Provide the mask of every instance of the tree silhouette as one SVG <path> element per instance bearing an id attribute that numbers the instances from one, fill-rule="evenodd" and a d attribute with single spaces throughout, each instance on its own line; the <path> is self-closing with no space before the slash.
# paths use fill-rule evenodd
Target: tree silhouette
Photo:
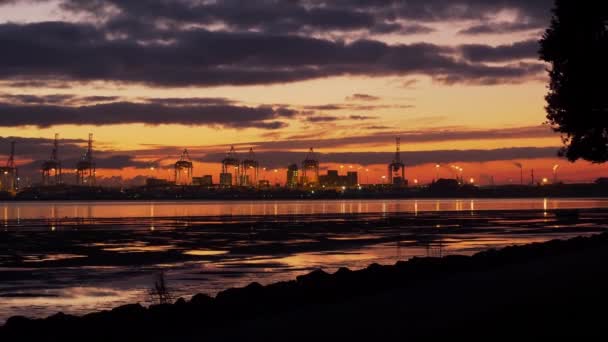
<path id="1" fill-rule="evenodd" d="M 160 271 L 154 283 L 154 287 L 149 290 L 149 294 L 152 301 L 156 301 L 159 304 L 170 304 L 173 300 L 173 296 L 170 290 L 167 286 L 167 284 L 164 271 Z"/>
<path id="2" fill-rule="evenodd" d="M 602 0 L 584 1 L 556 0 L 551 25 L 546 31 L 541 41 L 540 58 L 551 64 L 549 92 L 546 97 L 547 105 L 546 109 L 548 122 L 556 132 L 561 132 L 564 145 L 559 154 L 572 161 L 583 159 L 598 163 L 608 161 L 608 1 Z"/>

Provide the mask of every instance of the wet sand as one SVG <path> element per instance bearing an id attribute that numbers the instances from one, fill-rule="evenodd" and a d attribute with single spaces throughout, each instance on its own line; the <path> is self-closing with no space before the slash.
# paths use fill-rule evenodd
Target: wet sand
<path id="1" fill-rule="evenodd" d="M 546 210 L 476 211 L 303 215 L 244 216 L 78 219 L 54 219 L 9 221 L 0 235 L 0 288 L 0 322 L 14 315 L 44 317 L 59 311 L 74 314 L 81 314 L 135 302 L 150 304 L 148 293 L 155 275 L 163 269 L 176 296 L 188 298 L 197 293 L 215 294 L 227 288 L 243 286 L 253 281 L 265 284 L 288 280 L 316 269 L 332 272 L 341 267 L 360 269 L 372 263 L 391 264 L 417 256 L 469 255 L 491 248 L 596 234 L 607 229 L 608 209 L 584 209 L 575 212 Z"/>
<path id="2" fill-rule="evenodd" d="M 607 334 L 603 312 L 608 302 L 608 272 L 605 266 L 608 259 L 608 232 L 593 236 L 530 244 L 477 253 L 473 256 L 449 256 L 442 258 L 416 258 L 390 266 L 372 265 L 357 272 L 343 268 L 332 274 L 317 270 L 294 280 L 263 286 L 255 282 L 244 288 L 224 290 L 214 298 L 198 294 L 188 301 L 180 299 L 173 304 L 156 305 L 146 308 L 138 304 L 127 305 L 108 311 L 88 314 L 82 317 L 58 314 L 43 320 L 32 320 L 14 316 L 0 330 L 0 338 L 7 341 L 43 339 L 50 341 L 105 340 L 120 341 L 142 340 L 151 341 L 197 341 L 288 340 L 292 341 L 337 340 L 359 341 L 404 339 L 423 340 L 445 339 L 488 340 L 541 339 L 603 340 Z"/>

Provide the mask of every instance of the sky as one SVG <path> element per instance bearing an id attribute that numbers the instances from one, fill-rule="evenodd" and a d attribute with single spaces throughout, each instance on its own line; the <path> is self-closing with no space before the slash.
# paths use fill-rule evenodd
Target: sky
<path id="1" fill-rule="evenodd" d="M 413 0 L 409 1 L 347 0 L 265 0 L 259 1 L 209 0 L 0 0 L 0 154 L 8 152 L 10 141 L 17 141 L 17 158 L 21 174 L 32 182 L 39 181 L 38 167 L 50 154 L 53 134 L 61 134 L 60 155 L 65 169 L 70 170 L 84 151 L 88 133 L 94 133 L 96 160 L 100 176 L 114 182 L 140 181 L 147 176 L 170 178 L 170 167 L 186 147 L 195 163 L 194 175 L 219 174 L 219 163 L 232 144 L 242 155 L 253 147 L 262 165 L 270 171 L 265 177 L 282 181 L 286 166 L 301 161 L 310 147 L 314 147 L 324 169 L 359 170 L 361 183 L 378 183 L 394 155 L 396 137 L 400 137 L 407 179 L 428 182 L 437 177 L 452 177 L 454 164 L 464 169 L 465 176 L 482 182 L 519 183 L 521 164 L 528 182 L 532 168 L 538 177 L 552 177 L 553 166 L 559 164 L 559 179 L 572 182 L 590 181 L 605 174 L 605 167 L 584 162 L 570 163 L 555 156 L 562 141 L 545 123 L 546 65 L 537 59 L 538 41 L 550 21 L 552 0 Z"/>

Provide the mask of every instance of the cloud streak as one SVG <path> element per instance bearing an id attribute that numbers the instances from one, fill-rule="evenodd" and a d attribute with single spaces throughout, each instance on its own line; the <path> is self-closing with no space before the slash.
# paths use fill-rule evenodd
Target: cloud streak
<path id="1" fill-rule="evenodd" d="M 556 133 L 546 126 L 528 126 L 515 128 L 493 129 L 438 128 L 410 131 L 395 130 L 387 131 L 382 131 L 364 135 L 352 135 L 334 138 L 323 138 L 318 136 L 314 139 L 294 139 L 270 141 L 262 141 L 237 144 L 235 146 L 255 146 L 257 150 L 305 150 L 312 146 L 316 149 L 332 148 L 343 148 L 355 146 L 383 146 L 393 144 L 395 137 L 400 137 L 402 144 L 413 143 L 435 143 L 455 141 L 477 140 L 501 140 L 547 138 L 557 138 Z M 384 126 L 372 127 L 376 129 L 390 128 Z"/>
<path id="2" fill-rule="evenodd" d="M 480 162 L 501 161 L 509 161 L 515 159 L 529 159 L 556 158 L 558 147 L 537 148 L 533 147 L 525 147 L 521 148 L 509 148 L 485 150 L 448 150 L 401 152 L 402 159 L 408 167 L 434 163 Z M 394 152 L 358 152 L 354 153 L 318 153 L 319 160 L 323 163 L 369 165 L 388 164 L 394 156 Z M 258 152 L 256 155 L 264 166 L 272 168 L 285 167 L 293 163 L 300 163 L 305 157 L 307 153 L 303 152 L 270 151 L 268 152 Z M 204 162 L 219 162 L 226 154 L 218 153 L 210 153 L 198 160 Z"/>
<path id="3" fill-rule="evenodd" d="M 13 100 L 13 103 L 0 102 L 0 126 L 5 127 L 24 126 L 31 125 L 39 127 L 48 127 L 56 125 L 108 125 L 141 123 L 151 125 L 171 124 L 220 126 L 234 128 L 246 128 L 277 129 L 286 127 L 287 123 L 282 120 L 294 117 L 298 111 L 287 107 L 277 106 L 264 106 L 251 107 L 232 103 L 228 100 L 215 98 L 189 98 L 183 99 L 171 98 L 163 99 L 157 98 L 135 102 L 124 101 L 103 103 L 87 103 L 102 100 L 116 100 L 117 98 L 103 98 L 97 97 L 80 98 L 73 96 L 49 96 L 45 97 L 24 95 L 5 96 L 4 100 Z M 84 102 L 88 104 L 78 106 L 68 106 L 74 102 Z"/>

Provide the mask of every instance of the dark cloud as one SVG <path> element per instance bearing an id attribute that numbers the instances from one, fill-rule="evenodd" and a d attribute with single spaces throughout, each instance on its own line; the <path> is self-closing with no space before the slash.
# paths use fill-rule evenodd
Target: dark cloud
<path id="1" fill-rule="evenodd" d="M 252 127 L 266 129 L 273 129 L 284 128 L 287 124 L 279 120 L 293 117 L 297 114 L 295 110 L 283 107 L 263 106 L 254 107 L 232 104 L 228 100 L 215 98 L 207 99 L 203 98 L 181 99 L 170 98 L 165 100 L 155 98 L 145 102 L 115 102 L 70 106 L 63 104 L 48 104 L 48 97 L 41 97 L 17 96 L 19 103 L 0 102 L 0 126 L 7 127 L 32 125 L 40 127 L 46 127 L 65 124 L 82 125 L 100 125 L 142 123 L 151 125 L 170 124 L 197 125 L 216 125 L 225 127 L 242 128 Z M 66 96 L 63 100 L 73 101 L 72 97 Z"/>
<path id="2" fill-rule="evenodd" d="M 533 147 L 524 147 L 522 148 L 509 148 L 485 150 L 444 150 L 409 152 L 401 152 L 402 159 L 408 167 L 426 164 L 435 163 L 480 162 L 501 161 L 519 159 L 556 158 L 558 147 L 537 148 Z M 317 153 L 321 163 L 333 163 L 367 165 L 386 164 L 392 160 L 395 152 L 355 152 L 353 153 Z M 285 167 L 290 164 L 300 162 L 306 157 L 306 152 L 269 151 L 255 153 L 263 166 L 272 168 Z M 207 162 L 218 162 L 226 155 L 222 153 L 210 153 L 201 158 L 200 161 Z"/>
<path id="3" fill-rule="evenodd" d="M 31 80 L 33 79 L 25 80 L 19 80 L 18 81 L 19 77 L 15 78 L 17 79 L 0 81 L 0 85 L 13 88 L 41 88 L 64 89 L 69 89 L 73 87 L 69 82 L 52 80 Z"/>
<path id="4" fill-rule="evenodd" d="M 233 30 L 267 32 L 308 33 L 318 31 L 330 31 L 345 32 L 362 30 L 373 33 L 389 33 L 412 34 L 428 33 L 433 30 L 423 23 L 434 22 L 491 18 L 501 11 L 508 10 L 514 13 L 518 21 L 535 22 L 538 26 L 548 22 L 552 0 L 382 0 L 305 0 L 244 1 L 232 0 L 217 1 L 151 0 L 63 0 L 63 7 L 68 10 L 97 16 L 101 14 L 118 23 L 133 22 L 160 22 L 185 25 L 190 24 L 208 25 L 221 24 Z"/>
<path id="5" fill-rule="evenodd" d="M 352 120 L 365 120 L 378 119 L 378 117 L 377 116 L 359 115 L 351 115 L 348 117 Z"/>
<path id="6" fill-rule="evenodd" d="M 79 98 L 80 102 L 88 103 L 109 102 L 113 102 L 121 100 L 121 97 L 117 96 L 87 96 Z"/>
<path id="7" fill-rule="evenodd" d="M 367 94 L 353 94 L 353 95 L 346 98 L 345 100 L 350 101 L 377 101 L 381 99 L 380 97 Z"/>
<path id="8" fill-rule="evenodd" d="M 341 119 L 339 118 L 341 117 L 324 115 L 322 116 L 311 116 L 306 118 L 306 121 L 314 123 L 333 122 Z"/>
<path id="9" fill-rule="evenodd" d="M 535 22 L 490 22 L 472 26 L 460 31 L 459 30 L 459 34 L 468 35 L 501 34 L 507 34 L 516 32 L 536 30 L 542 29 L 546 26 L 540 25 Z"/>
<path id="10" fill-rule="evenodd" d="M 463 60 L 453 55 L 458 49 L 423 43 L 390 45 L 376 40 L 357 40 L 349 42 L 291 35 L 278 35 L 262 33 L 215 31 L 194 28 L 168 31 L 143 41 L 135 35 L 113 36 L 107 27 L 65 22 L 46 22 L 29 24 L 0 24 L 0 45 L 4 48 L 0 58 L 0 76 L 6 82 L 41 81 L 49 80 L 71 82 L 105 81 L 138 83 L 161 87 L 239 85 L 283 83 L 335 76 L 354 75 L 377 76 L 424 74 L 439 81 L 488 84 L 525 82 L 545 71 L 539 62 L 532 67 L 515 63 L 504 66 L 491 66 L 471 60 Z M 477 47 L 466 47 L 465 55 L 476 57 L 485 53 Z M 518 58 L 521 54 L 513 53 L 512 58 Z"/>
<path id="11" fill-rule="evenodd" d="M 437 31 L 431 27 L 426 25 L 416 24 L 402 24 L 394 22 L 384 22 L 382 23 L 377 23 L 372 27 L 370 28 L 370 32 L 379 34 L 394 33 L 405 35 L 427 34 Z"/>
<path id="12" fill-rule="evenodd" d="M 402 131 L 396 130 L 379 132 L 363 135 L 353 135 L 335 138 L 324 138 L 317 135 L 315 139 L 294 139 L 270 141 L 249 142 L 241 145 L 246 146 L 254 145 L 258 150 L 274 150 L 278 149 L 289 150 L 308 149 L 311 145 L 318 149 L 329 148 L 343 148 L 355 146 L 362 147 L 384 146 L 394 142 L 395 137 L 400 137 L 402 144 L 460 141 L 475 140 L 501 140 L 531 138 L 559 138 L 548 126 L 529 126 L 512 128 L 479 130 L 460 128 L 451 128 L 443 129 L 439 128 L 425 129 L 413 131 Z"/>
<path id="13" fill-rule="evenodd" d="M 381 130 L 394 129 L 394 127 L 390 126 L 376 125 L 372 125 L 374 126 L 369 126 L 365 127 L 365 129 L 372 130 Z"/>
<path id="14" fill-rule="evenodd" d="M 337 104 L 326 104 L 324 105 L 318 105 L 304 106 L 304 109 L 308 111 L 328 111 L 343 110 L 349 107 L 347 105 Z"/>
<path id="15" fill-rule="evenodd" d="M 4 94 L 0 93 L 0 101 L 4 101 L 9 103 L 20 104 L 63 104 L 68 103 L 77 96 L 68 94 L 42 95 L 20 94 Z"/>
<path id="16" fill-rule="evenodd" d="M 50 156 L 53 143 L 53 139 L 49 138 L 26 138 L 9 136 L 7 137 L 0 137 L 0 155 L 8 154 L 10 143 L 15 140 L 16 144 L 16 152 L 20 159 L 45 159 Z M 62 154 L 73 157 L 76 156 L 80 156 L 84 150 L 83 146 L 87 141 L 80 139 L 61 139 L 61 143 L 60 150 Z"/>
<path id="17" fill-rule="evenodd" d="M 342 111 L 346 110 L 353 111 L 370 111 L 382 109 L 392 109 L 390 108 L 406 109 L 413 108 L 413 105 L 403 105 L 397 104 L 393 105 L 379 104 L 356 104 L 346 103 L 344 104 L 333 104 L 315 105 L 305 106 L 301 108 L 303 109 L 302 113 L 307 113 L 311 114 L 317 111 Z M 374 101 L 370 99 L 371 100 L 363 100 L 366 101 Z"/>
<path id="18" fill-rule="evenodd" d="M 165 1 L 111 0 L 63 0 L 63 8 L 69 11 L 94 15 L 104 14 L 109 17 L 109 26 L 120 29 L 149 23 L 162 22 L 177 26 L 195 25 L 215 25 L 220 24 L 234 31 L 279 32 L 305 34 L 321 32 L 331 32 L 335 34 L 360 31 L 372 33 L 397 33 L 403 35 L 432 33 L 434 28 L 418 23 L 404 23 L 384 12 L 373 10 L 355 9 L 355 4 L 336 5 L 331 2 L 279 0 L 275 1 L 242 1 L 230 0 L 206 2 L 194 1 Z"/>
<path id="19" fill-rule="evenodd" d="M 538 59 L 539 44 L 537 40 L 530 40 L 526 41 L 518 42 L 512 44 L 495 46 L 495 47 L 484 45 L 475 44 L 471 45 L 463 45 L 460 49 L 464 57 L 468 60 L 474 62 L 507 62 L 522 59 Z"/>
<path id="20" fill-rule="evenodd" d="M 519 63 L 498 67 L 489 67 L 494 69 L 495 75 L 491 76 L 480 74 L 478 74 L 473 78 L 462 75 L 453 74 L 439 77 L 436 78 L 437 81 L 447 84 L 465 84 L 488 85 L 494 85 L 502 83 L 518 83 L 513 81 L 513 78 L 517 78 L 518 73 L 521 81 L 528 80 L 532 77 L 538 80 L 543 78 L 547 67 L 543 64 L 535 63 Z"/>
<path id="21" fill-rule="evenodd" d="M 138 168 L 146 168 L 150 167 L 150 163 L 136 160 L 134 156 L 119 154 L 107 156 L 99 156 L 94 158 L 96 169 L 103 169 L 118 170 L 131 167 Z M 73 158 L 66 158 L 61 160 L 62 164 L 66 171 L 70 171 L 77 164 L 80 159 L 72 157 Z M 37 160 L 30 163 L 20 166 L 20 169 L 27 170 L 38 170 L 42 164 L 43 160 Z"/>
<path id="22" fill-rule="evenodd" d="M 315 115 L 313 116 L 306 116 L 304 120 L 308 122 L 315 123 L 334 122 L 340 120 L 356 120 L 360 121 L 367 120 L 378 119 L 378 116 L 360 115 L 341 116 L 323 115 Z"/>

